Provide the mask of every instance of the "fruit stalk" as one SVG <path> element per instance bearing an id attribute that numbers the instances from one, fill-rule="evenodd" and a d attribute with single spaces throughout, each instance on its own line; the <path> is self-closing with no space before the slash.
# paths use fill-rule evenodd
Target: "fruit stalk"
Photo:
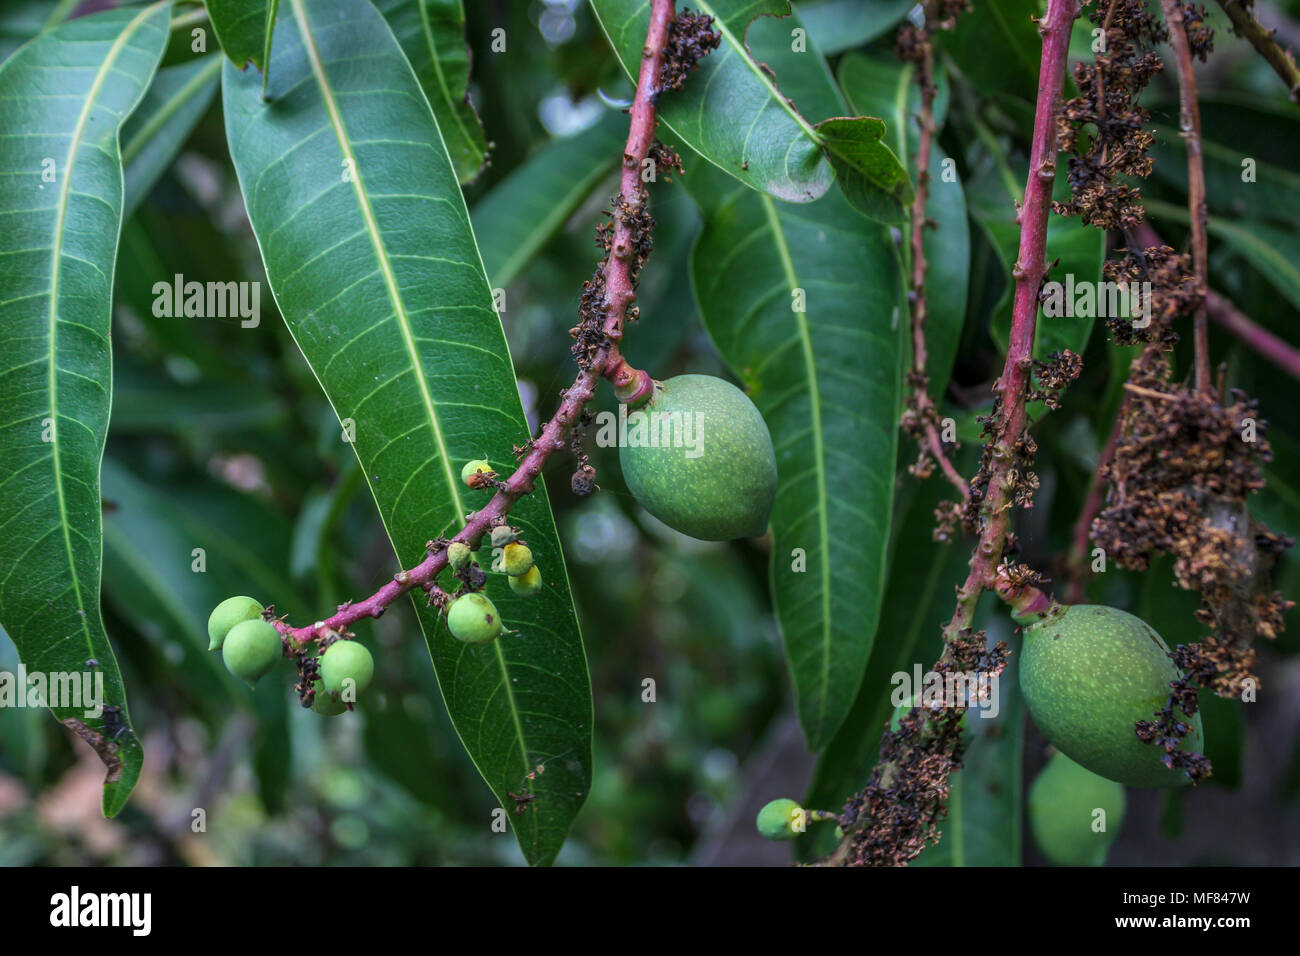
<path id="1" fill-rule="evenodd" d="M 1047 275 L 1046 236 L 1056 171 L 1058 107 L 1062 94 L 1071 27 L 1078 13 L 1078 0 L 1049 0 L 1046 14 L 1039 23 L 1042 51 L 1028 178 L 1018 218 L 1021 231 L 1018 257 L 1013 272 L 1015 287 L 1009 348 L 1002 374 L 995 387 L 998 394 L 997 417 L 990 436 L 989 475 L 980 510 L 982 530 L 971 557 L 969 574 L 959 590 L 954 615 L 943 631 L 945 647 L 939 666 L 942 670 L 961 652 L 958 648 L 969 635 L 980 596 L 987 589 L 996 589 L 1010 522 L 1017 448 L 1023 439 L 1028 421 L 1026 407 L 1033 367 L 1033 346 L 1041 285 Z M 920 820 L 900 821 L 886 798 L 851 801 L 850 806 L 864 811 L 850 819 L 846 810 L 844 840 L 826 863 L 830 865 L 858 865 L 883 860 L 904 865 L 923 850 L 930 827 L 941 813 L 939 796 L 932 812 Z M 890 736 L 886 734 L 881 760 L 872 776 L 877 797 L 882 791 L 879 781 L 890 780 L 890 789 L 902 790 L 893 772 L 907 772 L 907 765 L 888 751 Z M 952 747 L 957 746 L 957 736 L 948 735 Z"/>
<path id="2" fill-rule="evenodd" d="M 1180 112 L 1180 132 L 1186 143 L 1188 161 L 1188 207 L 1190 222 L 1193 269 L 1202 298 L 1194 314 L 1193 333 L 1196 390 L 1208 395 L 1213 389 L 1208 343 L 1208 328 L 1205 297 L 1208 290 L 1207 265 L 1208 247 L 1206 187 L 1202 151 L 1201 127 L 1192 49 L 1185 24 L 1183 3 L 1179 0 L 1161 0 L 1162 7 L 1176 64 L 1179 86 Z"/>
<path id="3" fill-rule="evenodd" d="M 604 266 L 605 281 L 603 343 L 563 395 L 561 405 L 531 443 L 512 475 L 500 484 L 488 504 L 467 517 L 464 527 L 451 540 L 474 547 L 523 495 L 530 493 L 550 456 L 566 447 L 566 435 L 594 394 L 600 378 L 650 377 L 629 367 L 618 348 L 628 307 L 635 298 L 631 260 L 618 254 L 630 243 L 630 227 L 616 211 L 612 247 Z M 622 162 L 620 206 L 638 205 L 643 201 L 639 173 L 652 145 L 657 124 L 656 105 L 675 4 L 674 0 L 652 0 L 651 14 Z M 446 546 L 431 547 L 425 559 L 412 569 L 402 571 L 368 598 L 338 606 L 336 614 L 305 627 L 292 627 L 283 620 L 274 622 L 282 637 L 301 648 L 316 639 L 325 630 L 344 631 L 355 621 L 378 617 L 399 597 L 417 588 L 430 589 L 448 562 Z"/>

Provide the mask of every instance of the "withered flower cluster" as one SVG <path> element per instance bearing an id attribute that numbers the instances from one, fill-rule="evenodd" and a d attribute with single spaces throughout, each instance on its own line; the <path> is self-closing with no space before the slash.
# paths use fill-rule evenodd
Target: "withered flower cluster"
<path id="1" fill-rule="evenodd" d="M 1197 617 L 1211 629 L 1205 640 L 1189 649 L 1180 648 L 1181 666 L 1199 684 L 1225 696 L 1239 694 L 1247 681 L 1255 681 L 1253 636 L 1275 637 L 1282 628 L 1282 613 L 1292 605 L 1270 587 L 1269 573 L 1278 556 L 1292 542 L 1273 533 L 1249 514 L 1248 497 L 1263 486 L 1262 465 L 1272 460 L 1265 421 L 1258 417 L 1256 402 L 1235 391 L 1228 402 L 1169 382 L 1169 358 L 1159 354 L 1144 368 L 1134 370 L 1113 459 L 1100 473 L 1110 486 L 1106 505 L 1092 524 L 1092 540 L 1122 567 L 1146 571 L 1154 554 L 1172 555 L 1176 581 L 1182 588 L 1198 591 L 1203 601 Z"/>
<path id="2" fill-rule="evenodd" d="M 1061 215 L 1080 215 L 1085 223 L 1104 229 L 1134 226 L 1145 218 L 1138 187 L 1121 181 L 1121 177 L 1146 177 L 1154 164 L 1148 152 L 1155 139 L 1147 127 L 1150 115 L 1136 102 L 1152 77 L 1164 67 L 1153 48 L 1169 36 L 1163 24 L 1147 8 L 1143 0 L 1099 0 L 1089 17 L 1102 31 L 1093 63 L 1079 62 L 1073 75 L 1080 95 L 1067 101 L 1057 120 L 1060 149 L 1071 154 L 1067 170 L 1072 198 L 1053 207 Z"/>
<path id="3" fill-rule="evenodd" d="M 1190 255 L 1177 253 L 1168 246 L 1128 248 L 1121 259 L 1106 262 L 1103 267 L 1103 279 L 1115 283 L 1126 295 L 1131 286 L 1142 290 L 1142 283 L 1149 282 L 1150 323 L 1141 327 L 1130 318 L 1114 315 L 1106 315 L 1106 324 L 1115 342 L 1121 345 L 1152 343 L 1164 350 L 1171 349 L 1180 337 L 1174 326 L 1177 319 L 1193 315 L 1204 297 L 1195 278 Z"/>

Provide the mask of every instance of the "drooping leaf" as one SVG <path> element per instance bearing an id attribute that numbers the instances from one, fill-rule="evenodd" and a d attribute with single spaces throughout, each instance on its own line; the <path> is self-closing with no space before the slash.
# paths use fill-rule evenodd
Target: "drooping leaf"
<path id="1" fill-rule="evenodd" d="M 385 21 L 366 0 L 290 0 L 281 6 L 266 101 L 255 78 L 227 67 L 223 77 L 227 137 L 276 303 L 341 420 L 355 426 L 353 444 L 402 568 L 421 561 L 427 541 L 460 528 L 467 513 L 487 502 L 485 493 L 469 491 L 458 478 L 462 462 L 483 456 L 504 471 L 512 465 L 511 446 L 527 439 L 527 428 L 502 330 L 455 176 L 430 109 Z M 552 861 L 589 787 L 592 717 L 589 679 L 559 541 L 541 482 L 511 513 L 542 569 L 546 586 L 537 598 L 519 598 L 494 574 L 486 589 L 512 633 L 489 645 L 464 645 L 452 639 L 422 597 L 414 602 L 449 711 L 462 741 L 507 813 L 529 863 Z M 518 815 L 507 791 L 534 796 Z"/>
<path id="2" fill-rule="evenodd" d="M 265 76 L 270 56 L 279 0 L 204 0 L 213 29 L 223 50 L 236 67 L 243 70 L 250 61 Z"/>
<path id="3" fill-rule="evenodd" d="M 281 573 L 288 541 L 281 517 L 255 499 L 216 485 L 202 485 L 201 500 L 222 499 L 220 522 L 212 522 L 213 508 L 196 508 L 145 482 L 110 456 L 103 465 L 103 494 L 112 507 L 105 522 L 104 591 L 111 605 L 154 642 L 163 657 L 174 664 L 175 673 L 194 703 L 194 709 L 221 718 L 233 705 L 254 712 L 254 766 L 276 768 L 270 774 L 259 771 L 259 782 L 268 806 L 280 803 L 291 750 L 288 725 L 288 692 L 282 679 L 274 675 L 260 682 L 255 693 L 229 674 L 219 653 L 208 651 L 206 612 L 232 594 L 276 595 L 277 609 L 285 613 L 305 608 Z M 276 671 L 281 678 L 287 667 L 283 662 Z M 262 759 L 269 752 L 277 759 Z"/>
<path id="4" fill-rule="evenodd" d="M 720 47 L 702 59 L 683 90 L 664 94 L 659 104 L 661 120 L 695 152 L 749 187 L 786 202 L 809 203 L 823 195 L 837 178 L 853 206 L 866 216 L 888 222 L 901 221 L 911 182 L 895 156 L 880 140 L 883 129 L 869 118 L 846 118 L 788 91 L 818 84 L 816 77 L 828 71 L 816 49 L 793 50 L 789 32 L 801 26 L 785 0 L 713 0 L 694 4 L 698 12 L 711 16 L 722 39 Z M 636 78 L 649 19 L 649 5 L 635 0 L 592 0 L 593 8 L 626 72 Z M 771 38 L 777 30 L 784 34 L 784 44 L 764 43 L 761 55 L 747 43 L 747 33 L 756 27 Z M 815 116 L 827 122 L 815 128 L 805 116 Z M 769 17 L 789 17 L 772 23 Z"/>
<path id="5" fill-rule="evenodd" d="M 129 218 L 172 161 L 210 104 L 218 86 L 221 58 L 215 54 L 159 70 L 145 97 L 122 131 L 122 160 L 125 166 L 125 218 Z"/>
<path id="6" fill-rule="evenodd" d="M 375 0 L 375 4 L 388 22 L 417 76 L 433 111 L 460 183 L 472 182 L 484 168 L 488 147 L 483 125 L 468 97 L 470 68 L 469 53 L 465 40 L 465 19 L 462 0 Z"/>
<path id="7" fill-rule="evenodd" d="M 807 0 L 793 4 L 813 43 L 828 57 L 862 45 L 894 28 L 916 4 L 914 0 Z"/>
<path id="8" fill-rule="evenodd" d="M 686 175 L 691 191 L 705 210 L 705 223 L 692 254 L 692 281 L 702 318 L 721 354 L 744 384 L 769 425 L 777 455 L 779 486 L 773 513 L 772 589 L 795 688 L 798 714 L 811 748 L 827 744 L 849 710 L 870 653 L 883 580 L 897 441 L 901 318 L 896 256 L 886 228 L 860 217 L 835 193 L 808 207 L 781 203 L 737 185 L 698 162 Z"/>
<path id="9" fill-rule="evenodd" d="M 109 332 L 113 273 L 123 204 L 118 129 L 146 91 L 168 38 L 169 3 L 113 11 L 67 22 L 29 43 L 0 67 L 0 167 L 8 176 L 0 198 L 0 327 L 3 331 L 0 401 L 6 412 L 0 432 L 0 459 L 6 466 L 0 485 L 0 620 L 31 671 L 80 672 L 95 658 L 104 676 L 106 702 L 127 713 L 125 693 L 100 613 L 101 535 L 99 473 L 110 409 L 111 373 Z M 122 809 L 139 773 L 143 753 L 133 734 L 119 736 L 115 755 L 99 744 L 108 768 L 102 806 L 109 817 Z M 62 707 L 53 710 L 60 720 L 78 720 L 92 733 L 103 717 L 83 720 L 82 709 Z"/>
<path id="10" fill-rule="evenodd" d="M 938 397 L 944 393 L 955 357 L 965 317 L 970 261 L 970 238 L 963 187 L 936 138 L 931 147 L 929 195 L 925 214 L 935 225 L 925 233 L 927 318 L 925 322 L 931 395 Z M 840 63 L 839 82 L 855 111 L 884 118 L 889 128 L 889 145 L 909 169 L 915 165 L 920 136 L 914 118 L 920 111 L 920 96 L 913 69 L 899 63 L 852 53 Z M 936 82 L 939 89 L 934 109 L 936 122 L 941 128 L 947 104 L 947 84 L 942 76 Z"/>
<path id="11" fill-rule="evenodd" d="M 592 127 L 574 136 L 550 143 L 498 184 L 473 207 L 470 215 L 489 279 L 494 288 L 506 288 L 549 239 L 555 234 L 600 181 L 614 172 L 627 132 L 627 119 L 620 114 L 612 112 Z"/>

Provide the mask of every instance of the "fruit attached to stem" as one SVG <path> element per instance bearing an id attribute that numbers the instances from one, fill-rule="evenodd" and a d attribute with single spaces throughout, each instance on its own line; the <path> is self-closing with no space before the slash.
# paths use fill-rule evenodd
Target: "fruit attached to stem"
<path id="1" fill-rule="evenodd" d="M 256 600 L 246 596 L 236 596 L 225 599 L 217 605 L 211 613 L 208 623 L 208 631 L 210 639 L 209 651 L 220 649 L 230 629 L 242 621 L 260 619 L 264 609 Z"/>
<path id="2" fill-rule="evenodd" d="M 510 589 L 521 596 L 532 596 L 539 592 L 542 586 L 542 579 L 539 569 L 534 565 L 522 575 L 508 577 Z"/>
<path id="3" fill-rule="evenodd" d="M 252 686 L 274 668 L 284 652 L 279 634 L 271 624 L 260 619 L 242 621 L 229 629 L 222 646 L 223 661 L 232 674 Z"/>
<path id="4" fill-rule="evenodd" d="M 758 813 L 756 823 L 759 833 L 767 839 L 781 841 L 792 840 L 805 831 L 807 820 L 806 811 L 794 800 L 787 798 L 781 798 L 769 802 Z"/>
<path id="5" fill-rule="evenodd" d="M 468 592 L 455 599 L 448 610 L 447 619 L 449 629 L 453 636 L 462 642 L 476 644 L 487 643 L 499 636 L 502 630 L 502 622 L 498 611 L 492 601 L 480 592 Z"/>
<path id="6" fill-rule="evenodd" d="M 321 682 L 328 692 L 339 695 L 348 702 L 355 703 L 356 699 L 370 684 L 374 674 L 374 663 L 372 655 L 366 647 L 354 640 L 336 640 L 320 657 L 319 670 Z"/>
<path id="7" fill-rule="evenodd" d="M 1028 802 L 1029 821 L 1035 842 L 1044 856 L 1058 866 L 1101 866 L 1122 825 L 1125 809 L 1125 794 L 1123 785 L 1093 773 L 1057 751 L 1036 777 L 1029 791 Z"/>

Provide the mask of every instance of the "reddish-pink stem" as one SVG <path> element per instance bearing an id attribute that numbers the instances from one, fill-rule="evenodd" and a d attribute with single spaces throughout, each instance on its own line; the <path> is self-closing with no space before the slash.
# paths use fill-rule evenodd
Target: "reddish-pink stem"
<path id="1" fill-rule="evenodd" d="M 1180 103 L 1180 132 L 1186 142 L 1188 158 L 1188 203 L 1194 273 L 1203 296 L 1208 289 L 1207 272 L 1208 243 L 1206 189 L 1202 151 L 1201 126 L 1192 52 L 1185 26 L 1182 0 L 1161 0 L 1178 74 Z M 1208 393 L 1213 389 L 1209 356 L 1207 318 L 1204 300 L 1194 314 L 1193 325 L 1194 360 L 1196 387 L 1199 392 Z"/>
<path id="2" fill-rule="evenodd" d="M 452 540 L 475 546 L 486 532 L 523 496 L 531 492 L 549 457 L 566 446 L 566 434 L 592 396 L 602 375 L 611 379 L 616 386 L 635 390 L 646 374 L 629 367 L 619 351 L 627 309 L 635 299 L 631 256 L 618 254 L 633 247 L 631 224 L 615 210 L 612 251 L 605 261 L 604 333 L 608 342 L 563 394 L 563 400 L 552 419 L 546 423 L 514 471 L 483 508 L 473 513 Z M 622 204 L 632 208 L 641 203 L 640 169 L 655 138 L 658 86 L 675 5 L 674 0 L 653 0 L 634 101 L 630 111 L 630 127 L 623 158 L 620 198 Z M 436 548 L 416 567 L 402 571 L 366 599 L 341 605 L 334 615 L 305 627 L 293 627 L 282 621 L 274 622 L 281 635 L 301 647 L 316 639 L 323 630 L 341 631 L 359 620 L 379 617 L 390 604 L 413 589 L 434 587 L 437 575 L 448 565 L 446 548 Z"/>

